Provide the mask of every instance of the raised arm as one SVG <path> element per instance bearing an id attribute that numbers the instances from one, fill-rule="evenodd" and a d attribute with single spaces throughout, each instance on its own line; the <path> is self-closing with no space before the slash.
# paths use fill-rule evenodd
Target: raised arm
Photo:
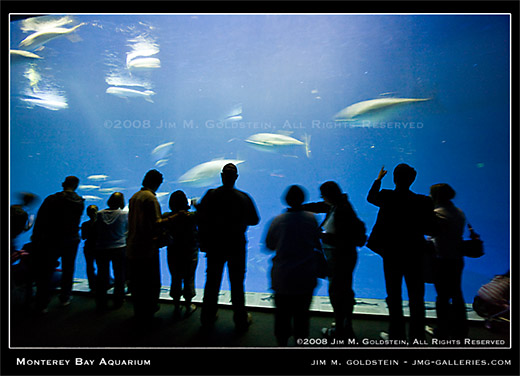
<path id="1" fill-rule="evenodd" d="M 367 201 L 372 204 L 379 207 L 382 205 L 382 201 L 380 196 L 381 182 L 384 177 L 387 173 L 387 170 L 384 170 L 384 166 L 383 165 L 381 169 L 378 174 L 378 175 L 369 191 L 367 198 Z"/>

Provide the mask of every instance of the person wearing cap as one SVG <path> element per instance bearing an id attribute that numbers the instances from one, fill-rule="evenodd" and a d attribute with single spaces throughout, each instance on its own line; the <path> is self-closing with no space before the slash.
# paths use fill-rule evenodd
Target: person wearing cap
<path id="1" fill-rule="evenodd" d="M 416 177 L 416 170 L 404 163 L 396 166 L 393 173 L 393 178 L 395 186 L 393 190 L 381 189 L 381 181 L 388 172 L 382 167 L 367 196 L 367 201 L 379 208 L 377 218 L 366 246 L 382 256 L 387 296 L 387 304 L 389 312 L 389 333 L 381 332 L 381 338 L 395 340 L 403 340 L 407 339 L 402 303 L 402 282 L 404 277 L 408 292 L 410 312 L 409 331 L 408 337 L 411 345 L 425 339 L 425 317 L 423 263 L 424 251 L 426 247 L 426 241 L 423 235 L 431 235 L 434 227 L 435 220 L 433 203 L 430 197 L 412 192 L 410 188 Z"/>
<path id="2" fill-rule="evenodd" d="M 63 190 L 47 197 L 39 208 L 35 222 L 31 239 L 34 245 L 35 264 L 38 269 L 36 273 L 37 277 L 36 308 L 38 312 L 45 312 L 50 299 L 51 280 L 59 258 L 61 258 L 61 266 L 62 272 L 60 298 L 61 305 L 66 306 L 70 304 L 76 256 L 80 240 L 79 229 L 80 221 L 84 208 L 84 199 L 75 192 L 79 184 L 79 179 L 74 176 L 68 176 L 62 184 Z"/>
<path id="3" fill-rule="evenodd" d="M 235 183 L 238 177 L 237 167 L 230 163 L 224 166 L 221 174 L 222 186 L 215 189 L 210 189 L 204 196 L 197 207 L 197 213 L 199 217 L 199 231 L 201 251 L 206 253 L 207 262 L 206 279 L 201 316 L 201 322 L 204 327 L 212 327 L 217 317 L 217 311 L 218 299 L 224 266 L 227 262 L 231 291 L 231 297 L 234 314 L 233 318 L 237 331 L 246 331 L 251 322 L 251 317 L 245 309 L 244 285 L 246 269 L 246 233 L 248 226 L 253 226 L 259 224 L 259 216 L 253 200 L 249 195 L 235 188 Z"/>

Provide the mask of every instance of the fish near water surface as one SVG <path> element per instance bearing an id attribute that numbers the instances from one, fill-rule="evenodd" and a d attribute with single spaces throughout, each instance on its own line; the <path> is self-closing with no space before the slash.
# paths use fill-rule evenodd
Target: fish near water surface
<path id="1" fill-rule="evenodd" d="M 10 50 L 10 56 L 13 61 L 23 60 L 30 59 L 42 59 L 44 58 L 40 56 L 31 52 L 23 50 Z"/>
<path id="2" fill-rule="evenodd" d="M 52 40 L 71 33 L 87 23 L 80 23 L 80 24 L 69 29 L 60 27 L 51 28 L 42 30 L 34 33 L 30 35 L 26 38 L 20 42 L 19 47 L 28 50 L 33 50 Z"/>

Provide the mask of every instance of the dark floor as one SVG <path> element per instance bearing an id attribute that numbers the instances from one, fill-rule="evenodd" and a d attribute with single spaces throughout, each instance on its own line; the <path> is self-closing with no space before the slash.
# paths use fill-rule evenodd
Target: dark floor
<path id="1" fill-rule="evenodd" d="M 133 306 L 128 301 L 119 309 L 101 313 L 96 311 L 94 299 L 84 293 L 75 293 L 71 305 L 61 308 L 56 297 L 52 300 L 47 314 L 36 317 L 25 312 L 10 312 L 8 346 L 5 333 L 1 338 L 4 344 L 0 364 L 0 374 L 5 375 L 247 375 L 328 375 L 394 374 L 405 375 L 429 374 L 514 375 L 519 366 L 514 348 L 509 348 L 509 331 L 489 331 L 482 321 L 471 321 L 470 338 L 474 340 L 503 340 L 503 344 L 488 348 L 481 346 L 433 347 L 431 336 L 427 335 L 428 343 L 421 346 L 407 347 L 391 347 L 381 344 L 380 332 L 387 328 L 386 316 L 356 315 L 353 323 L 358 343 L 349 345 L 333 345 L 322 338 L 321 329 L 332 324 L 332 314 L 316 313 L 311 317 L 310 337 L 307 343 L 296 346 L 293 341 L 287 348 L 276 347 L 274 335 L 274 315 L 272 309 L 252 310 L 253 323 L 247 332 L 240 334 L 235 331 L 230 308 L 226 306 L 219 309 L 219 317 L 212 331 L 202 331 L 200 324 L 200 308 L 188 319 L 173 321 L 173 307 L 170 301 L 162 301 L 157 317 L 162 320 L 154 327 L 144 330 L 137 330 L 133 321 Z M 500 369 L 491 363 L 491 359 L 505 359 L 509 362 Z M 427 362 L 439 358 L 440 364 L 413 364 L 418 361 Z M 479 361 L 460 368 L 460 361 L 472 361 Z M 482 358 L 488 358 L 487 366 L 482 366 Z M 368 345 L 362 341 L 371 341 Z"/>
<path id="2" fill-rule="evenodd" d="M 47 314 L 35 317 L 27 313 L 13 312 L 10 318 L 10 347 L 131 347 L 277 347 L 273 333 L 274 329 L 274 316 L 272 310 L 252 311 L 253 323 L 246 333 L 236 333 L 232 319 L 232 311 L 227 307 L 221 308 L 214 329 L 207 331 L 200 330 L 200 308 L 187 319 L 173 320 L 173 305 L 168 302 L 161 302 L 161 308 L 155 316 L 161 318 L 152 328 L 139 332 L 134 329 L 132 303 L 127 301 L 122 308 L 102 313 L 97 312 L 94 299 L 86 294 L 77 294 L 73 297 L 72 304 L 66 307 L 59 306 L 57 297 L 52 300 Z M 373 340 L 380 340 L 380 332 L 387 329 L 386 316 L 355 316 L 353 326 L 359 342 L 364 339 Z M 485 328 L 482 321 L 472 321 L 470 327 L 470 339 L 504 340 L 504 346 L 509 346 L 509 330 L 491 331 Z M 321 329 L 330 325 L 333 320 L 331 314 L 314 314 L 311 319 L 310 338 L 322 339 Z M 427 335 L 428 343 L 431 344 L 431 337 Z M 434 321 L 427 324 L 434 326 Z"/>

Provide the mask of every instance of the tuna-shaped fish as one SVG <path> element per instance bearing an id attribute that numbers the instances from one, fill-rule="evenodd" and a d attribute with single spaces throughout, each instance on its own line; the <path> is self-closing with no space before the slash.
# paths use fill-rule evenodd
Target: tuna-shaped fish
<path id="1" fill-rule="evenodd" d="M 41 31 L 45 29 L 51 29 L 64 26 L 75 22 L 74 17 L 70 16 L 59 16 L 52 15 L 48 16 L 41 16 L 25 18 L 25 19 L 21 21 L 20 29 L 26 33 L 28 32 Z"/>
<path id="2" fill-rule="evenodd" d="M 263 151 L 274 152 L 282 148 L 293 146 L 304 146 L 308 158 L 310 155 L 310 151 L 309 147 L 310 141 L 310 135 L 304 134 L 304 142 L 290 136 L 284 134 L 270 133 L 259 133 L 251 136 L 244 141 L 254 148 Z"/>
<path id="3" fill-rule="evenodd" d="M 152 150 L 151 155 L 152 158 L 155 162 L 155 167 L 161 167 L 165 166 L 168 162 L 171 155 L 174 143 L 175 142 L 167 142 L 160 145 L 159 145 Z"/>
<path id="4" fill-rule="evenodd" d="M 151 89 L 152 85 L 149 81 L 129 75 L 127 76 L 118 72 L 110 72 L 105 79 L 105 82 L 110 86 L 136 87 L 141 87 L 147 90 Z"/>
<path id="5" fill-rule="evenodd" d="M 431 98 L 398 98 L 384 97 L 386 98 L 381 98 L 363 101 L 351 105 L 338 112 L 334 117 L 335 121 L 355 121 L 359 120 L 363 117 L 372 115 L 378 112 L 392 108 L 401 105 L 418 102 L 428 101 Z"/>
<path id="6" fill-rule="evenodd" d="M 243 119 L 242 112 L 242 104 L 240 103 L 236 105 L 235 105 L 229 113 L 224 117 L 223 121 L 228 121 L 232 122 L 235 121 L 239 121 Z"/>
<path id="7" fill-rule="evenodd" d="M 151 97 L 153 95 L 155 95 L 155 92 L 148 90 L 142 91 L 131 89 L 120 87 L 110 87 L 106 89 L 106 93 L 114 95 L 118 97 L 126 99 L 131 98 L 141 98 L 149 102 L 154 103 Z"/>
<path id="8" fill-rule="evenodd" d="M 162 144 L 161 144 L 154 148 L 151 153 L 153 159 L 158 161 L 166 158 L 171 155 L 172 147 L 173 149 L 174 142 L 167 142 Z"/>
<path id="9" fill-rule="evenodd" d="M 101 187 L 97 185 L 79 185 L 78 189 L 88 191 L 98 189 Z"/>
<path id="10" fill-rule="evenodd" d="M 19 47 L 27 50 L 33 50 L 52 40 L 65 35 L 69 34 L 73 32 L 77 29 L 86 23 L 80 23 L 80 24 L 69 29 L 60 27 L 51 28 L 42 30 L 34 33 L 30 35 L 26 38 L 20 42 Z"/>
<path id="11" fill-rule="evenodd" d="M 169 159 L 167 158 L 163 159 L 161 159 L 155 162 L 155 167 L 162 167 L 166 165 L 168 163 Z"/>
<path id="12" fill-rule="evenodd" d="M 236 165 L 246 162 L 242 160 L 238 160 L 220 159 L 203 163 L 196 166 L 191 169 L 184 174 L 178 179 L 178 183 L 190 185 L 194 187 L 206 187 L 214 184 L 217 180 L 224 166 L 229 163 L 232 163 Z"/>
<path id="13" fill-rule="evenodd" d="M 100 174 L 98 175 L 91 175 L 87 177 L 88 180 L 95 181 L 106 181 L 109 176 L 108 175 Z"/>
<path id="14" fill-rule="evenodd" d="M 237 115 L 229 116 L 225 118 L 224 117 L 224 121 L 234 122 L 239 121 L 243 119 L 242 115 L 240 114 L 241 115 Z"/>
<path id="15" fill-rule="evenodd" d="M 99 193 L 104 194 L 111 194 L 116 192 L 120 192 L 126 190 L 125 188 L 119 187 L 108 187 L 104 188 L 99 188 Z"/>
<path id="16" fill-rule="evenodd" d="M 150 45 L 143 48 L 138 48 L 128 53 L 127 54 L 126 61 L 127 67 L 131 61 L 137 58 L 149 57 L 156 54 L 160 51 L 158 47 L 154 45 Z"/>
<path id="17" fill-rule="evenodd" d="M 34 108 L 34 106 L 38 106 L 49 110 L 56 111 L 66 109 L 68 108 L 68 103 L 63 99 L 56 99 L 36 98 L 21 98 L 22 101 L 26 102 L 29 108 Z"/>
<path id="18" fill-rule="evenodd" d="M 98 196 L 90 195 L 83 195 L 85 196 L 81 196 L 87 201 L 98 201 L 102 200 L 102 198 Z"/>
<path id="19" fill-rule="evenodd" d="M 135 58 L 127 63 L 127 68 L 133 70 L 139 70 L 156 69 L 161 67 L 161 63 L 159 59 L 157 58 L 145 57 L 141 57 L 143 58 Z"/>
<path id="20" fill-rule="evenodd" d="M 10 56 L 12 60 L 13 61 L 31 59 L 43 59 L 42 57 L 38 55 L 28 51 L 22 50 L 10 50 Z"/>

